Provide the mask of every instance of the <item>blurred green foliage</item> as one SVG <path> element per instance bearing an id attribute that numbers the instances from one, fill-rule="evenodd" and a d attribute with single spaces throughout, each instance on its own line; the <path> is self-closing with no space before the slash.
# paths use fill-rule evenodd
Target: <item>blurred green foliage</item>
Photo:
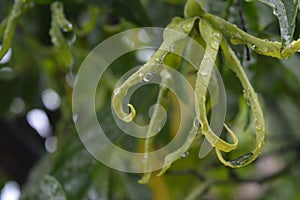
<path id="1" fill-rule="evenodd" d="M 62 102 L 59 110 L 61 114 L 56 123 L 55 134 L 59 140 L 56 152 L 52 154 L 45 154 L 33 169 L 22 189 L 22 198 L 27 199 L 47 199 L 56 197 L 62 199 L 213 199 L 300 199 L 300 173 L 300 135 L 299 131 L 300 111 L 300 56 L 298 52 L 286 61 L 259 55 L 251 51 L 251 61 L 246 60 L 246 51 L 244 45 L 232 46 L 242 63 L 253 86 L 260 96 L 266 123 L 266 137 L 265 146 L 258 160 L 243 169 L 230 169 L 220 164 L 213 151 L 203 159 L 198 159 L 198 150 L 203 138 L 199 137 L 193 144 L 188 156 L 177 161 L 164 176 L 151 178 L 148 184 L 142 185 L 137 182 L 142 176 L 138 174 L 128 174 L 116 171 L 105 166 L 94 159 L 81 144 L 73 124 L 71 106 L 72 87 L 75 75 L 85 57 L 98 43 L 115 34 L 131 28 L 147 26 L 165 27 L 175 16 L 183 16 L 184 0 L 103 0 L 99 1 L 65 0 L 59 1 L 64 8 L 60 16 L 63 21 L 71 24 L 70 30 L 63 31 L 64 26 L 53 12 L 53 1 L 49 0 L 1 1 L 0 12 L 0 40 L 2 44 L 3 52 L 12 49 L 12 57 L 7 63 L 0 62 L 0 118 L 10 120 L 25 114 L 33 108 L 44 108 L 41 99 L 41 92 L 48 88 L 52 88 L 60 95 Z M 112 124 L 110 99 L 114 85 L 121 76 L 133 66 L 140 64 L 134 52 L 117 59 L 101 81 L 103 88 L 97 89 L 96 106 L 99 120 L 113 142 L 127 149 L 141 149 L 141 143 L 127 136 Z M 255 138 L 253 126 L 247 103 L 242 94 L 242 89 L 236 76 L 227 69 L 221 54 L 217 61 L 227 92 L 227 121 L 231 122 L 230 126 L 237 133 L 241 143 L 241 151 L 248 152 L 253 146 Z M 247 31 L 257 37 L 280 41 L 281 37 L 278 20 L 270 7 L 258 1 L 242 1 L 242 5 Z M 201 0 L 207 12 L 214 14 L 242 28 L 236 0 Z M 148 108 L 156 101 L 157 87 L 149 86 L 138 90 L 132 100 L 139 111 L 138 122 L 148 124 Z M 156 137 L 154 143 L 157 149 L 172 140 L 172 130 L 176 129 L 177 111 L 176 102 L 172 102 L 168 111 L 171 116 L 162 132 L 167 133 Z M 23 99 L 26 110 L 17 114 L 11 111 L 11 105 L 16 97 Z M 298 11 L 295 22 L 295 29 L 293 39 L 298 39 L 300 31 L 300 16 Z M 181 65 L 178 69 L 192 80 L 196 73 L 193 69 L 184 69 Z M 11 178 L 0 171 L 0 187 Z M 9 33 L 5 33 L 5 28 L 9 20 L 13 23 Z M 22 9 L 14 15 L 11 15 L 13 9 L 22 4 Z M 54 42 L 53 31 L 57 32 L 60 37 L 58 43 Z M 228 158 L 237 157 L 233 152 Z M 292 19 L 288 17 L 288 24 Z M 284 5 L 288 2 L 283 0 Z"/>

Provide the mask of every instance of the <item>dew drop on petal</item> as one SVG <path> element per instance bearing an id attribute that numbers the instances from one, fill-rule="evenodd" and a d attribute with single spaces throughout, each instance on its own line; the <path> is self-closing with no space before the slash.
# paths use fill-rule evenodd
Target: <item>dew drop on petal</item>
<path id="1" fill-rule="evenodd" d="M 206 76 L 208 76 L 208 73 L 206 71 L 202 71 L 204 72 L 201 72 L 201 75 L 205 77 Z"/>
<path id="2" fill-rule="evenodd" d="M 144 76 L 143 81 L 146 82 L 150 82 L 153 76 L 154 75 L 150 72 L 149 72 Z"/>
<path id="3" fill-rule="evenodd" d="M 157 58 L 154 60 L 158 63 L 162 62 L 161 61 L 161 59 Z"/>
<path id="4" fill-rule="evenodd" d="M 215 49 L 213 50 L 218 50 L 219 46 L 219 43 L 217 41 L 213 40 L 211 40 L 210 43 L 211 48 Z"/>
<path id="5" fill-rule="evenodd" d="M 114 89 L 113 94 L 115 95 L 119 94 L 121 89 L 119 88 L 121 87 L 116 87 L 118 88 Z"/>
<path id="6" fill-rule="evenodd" d="M 169 47 L 168 52 L 169 53 L 173 53 L 174 51 L 174 46 L 176 45 L 173 44 Z"/>
<path id="7" fill-rule="evenodd" d="M 182 28 L 184 31 L 184 32 L 189 33 L 193 27 L 193 23 L 186 23 L 188 24 L 184 24 Z"/>
<path id="8" fill-rule="evenodd" d="M 199 128 L 200 124 L 198 120 L 198 119 L 195 118 L 193 122 L 193 127 L 197 129 Z"/>

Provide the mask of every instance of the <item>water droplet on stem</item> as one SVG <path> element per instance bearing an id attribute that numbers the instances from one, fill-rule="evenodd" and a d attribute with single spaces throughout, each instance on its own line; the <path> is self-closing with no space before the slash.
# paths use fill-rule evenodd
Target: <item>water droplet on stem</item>
<path id="1" fill-rule="evenodd" d="M 213 50 L 218 50 L 219 46 L 219 43 L 217 41 L 213 40 L 211 40 L 210 43 L 211 48 L 215 49 Z"/>
<path id="2" fill-rule="evenodd" d="M 189 33 L 193 27 L 193 23 L 186 23 L 188 24 L 184 24 L 182 28 L 186 33 Z"/>
<path id="3" fill-rule="evenodd" d="M 198 120 L 198 119 L 195 118 L 193 122 L 193 127 L 197 129 L 199 128 L 200 124 Z"/>
<path id="4" fill-rule="evenodd" d="M 174 49 L 175 45 L 173 44 L 169 47 L 168 52 L 169 53 L 173 53 L 174 51 Z"/>
<path id="5" fill-rule="evenodd" d="M 206 71 L 202 71 L 204 72 L 201 72 L 201 75 L 205 77 L 206 76 L 208 76 L 208 73 Z"/>
<path id="6" fill-rule="evenodd" d="M 150 82 L 153 76 L 154 75 L 150 72 L 149 72 L 144 76 L 143 81 L 146 82 Z"/>
<path id="7" fill-rule="evenodd" d="M 189 154 L 189 152 L 188 151 L 184 152 L 181 156 L 182 158 L 186 158 Z"/>

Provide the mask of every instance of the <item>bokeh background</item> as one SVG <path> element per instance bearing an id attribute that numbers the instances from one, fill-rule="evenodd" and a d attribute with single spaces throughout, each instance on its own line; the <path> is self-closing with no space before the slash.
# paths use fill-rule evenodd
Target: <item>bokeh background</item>
<path id="1" fill-rule="evenodd" d="M 85 57 L 100 42 L 113 35 L 131 28 L 152 26 L 164 27 L 176 16 L 183 17 L 184 0 L 63 0 L 64 13 L 70 29 L 60 30 L 65 45 L 54 46 L 55 42 L 49 31 L 53 28 L 53 10 L 50 5 L 52 0 L 27 0 L 19 17 L 15 20 L 16 28 L 14 32 L 11 47 L 7 53 L 0 61 L 0 176 L 1 200 L 16 199 L 48 199 L 65 195 L 68 199 L 226 199 L 300 199 L 300 132 L 300 53 L 297 53 L 287 60 L 281 60 L 259 55 L 251 51 L 251 60 L 246 60 L 246 50 L 244 46 L 233 46 L 254 88 L 259 96 L 266 122 L 266 142 L 260 157 L 252 164 L 241 169 L 230 169 L 220 163 L 213 152 L 203 159 L 198 159 L 198 152 L 203 138 L 199 136 L 191 148 L 180 160 L 176 161 L 167 173 L 159 178 L 154 175 L 148 184 L 137 184 L 142 174 L 128 174 L 119 172 L 102 165 L 91 156 L 80 142 L 73 123 L 72 106 L 72 88 L 77 71 Z M 142 149 L 142 142 L 125 135 L 112 122 L 110 99 L 114 85 L 122 75 L 133 67 L 144 63 L 153 51 L 135 51 L 121 57 L 114 62 L 101 81 L 101 88 L 97 88 L 96 105 L 99 120 L 114 143 L 127 149 L 138 151 Z M 277 18 L 273 14 L 271 8 L 257 1 L 243 2 L 240 8 L 236 0 L 202 0 L 207 12 L 212 13 L 242 27 L 239 9 L 242 8 L 245 24 L 249 33 L 261 38 L 280 41 L 280 30 Z M 234 153 L 226 155 L 230 158 L 253 149 L 255 137 L 251 115 L 238 80 L 225 64 L 220 53 L 217 64 L 225 85 L 227 98 L 227 116 L 226 121 L 238 135 L 241 147 Z M 141 124 L 149 123 L 148 109 L 155 101 L 159 86 L 152 85 L 141 88 L 133 95 L 132 101 L 139 113 L 136 120 Z M 173 94 L 170 94 L 169 117 L 162 134 L 153 141 L 156 149 L 172 140 L 172 134 L 178 127 L 178 105 Z M 14 1 L 0 0 L 0 44 L 3 43 L 4 26 L 11 12 Z M 169 57 L 176 61 L 178 70 L 185 75 L 192 83 L 195 79 L 196 71 L 184 62 L 178 62 L 178 57 Z M 300 16 L 298 11 L 294 39 L 299 38 L 300 26 Z M 139 40 L 138 36 L 132 40 Z"/>

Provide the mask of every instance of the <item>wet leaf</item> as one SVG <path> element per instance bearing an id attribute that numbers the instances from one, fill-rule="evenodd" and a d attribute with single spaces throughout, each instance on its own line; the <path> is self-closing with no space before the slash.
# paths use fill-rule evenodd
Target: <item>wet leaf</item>
<path id="1" fill-rule="evenodd" d="M 297 0 L 258 0 L 260 1 L 271 7 L 273 10 L 273 14 L 278 18 L 280 27 L 281 36 L 283 45 L 288 45 L 292 41 L 295 28 L 295 24 L 298 8 L 298 4 Z"/>

